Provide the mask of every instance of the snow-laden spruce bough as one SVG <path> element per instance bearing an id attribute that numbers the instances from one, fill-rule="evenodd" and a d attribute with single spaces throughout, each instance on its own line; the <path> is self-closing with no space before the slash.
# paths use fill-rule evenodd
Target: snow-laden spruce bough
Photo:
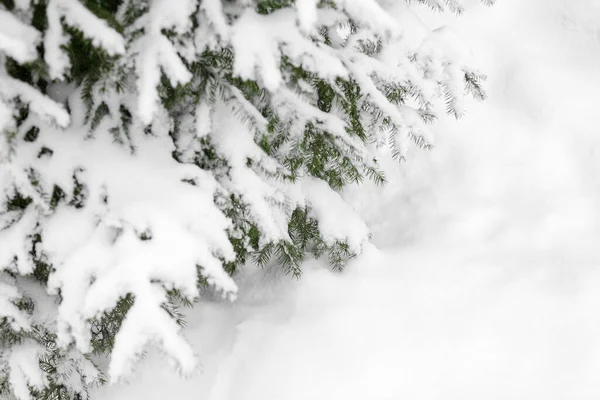
<path id="1" fill-rule="evenodd" d="M 193 350 L 180 334 L 183 321 L 177 307 L 193 303 L 209 285 L 231 300 L 236 297 L 235 271 L 247 262 L 275 263 L 297 277 L 305 255 L 326 256 L 338 270 L 369 240 L 369 230 L 339 195 L 344 186 L 366 179 L 386 181 L 375 159 L 380 148 L 391 148 L 395 156 L 403 160 L 412 146 L 429 148 L 433 142 L 426 124 L 436 119 L 436 104 L 445 103 L 448 113 L 461 116 L 464 96 L 485 97 L 468 51 L 446 29 L 427 30 L 404 0 L 76 0 L 6 0 L 0 7 L 0 296 L 0 397 L 66 399 L 87 397 L 89 386 L 126 377 L 148 344 L 155 344 L 174 360 L 183 374 L 191 373 L 196 365 Z M 458 0 L 420 0 L 435 9 L 463 12 Z"/>

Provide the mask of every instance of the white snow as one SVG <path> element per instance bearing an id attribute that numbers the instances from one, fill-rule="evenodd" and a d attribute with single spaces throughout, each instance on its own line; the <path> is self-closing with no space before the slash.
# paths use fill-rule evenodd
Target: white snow
<path id="1" fill-rule="evenodd" d="M 129 399 L 200 398 L 212 400 L 344 400 L 597 399 L 600 395 L 600 253 L 598 137 L 600 93 L 600 43 L 598 36 L 600 9 L 594 0 L 502 0 L 489 9 L 474 1 L 464 1 L 465 13 L 461 18 L 429 15 L 423 6 L 416 7 L 431 28 L 447 23 L 470 44 L 488 78 L 488 101 L 467 104 L 468 115 L 458 122 L 446 117 L 436 125 L 437 148 L 430 152 L 414 152 L 403 167 L 391 167 L 387 188 L 368 187 L 344 192 L 373 233 L 376 247 L 370 247 L 341 274 L 332 273 L 320 262 L 306 262 L 302 279 L 296 283 L 275 270 L 247 270 L 239 283 L 239 298 L 235 305 L 203 302 L 189 316 L 189 325 L 184 334 L 197 352 L 203 372 L 185 381 L 164 364 L 159 353 L 150 353 L 129 383 L 105 388 L 93 393 L 99 399 Z M 345 1 L 356 6 L 374 2 Z M 242 43 L 261 38 L 250 34 Z M 277 85 L 278 78 L 275 74 L 267 83 Z M 255 71 L 243 70 L 250 78 Z M 253 48 L 247 56 L 256 57 Z"/>
<path id="2" fill-rule="evenodd" d="M 0 89 L 0 95 L 8 99 L 14 97 L 19 96 L 25 102 L 29 103 L 30 109 L 45 121 L 51 123 L 55 123 L 63 128 L 68 125 L 70 121 L 69 115 L 60 104 L 49 98 L 30 86 L 18 80 L 8 77 L 1 77 L 2 86 Z"/>
<path id="3" fill-rule="evenodd" d="M 212 128 L 212 113 L 211 106 L 206 102 L 202 101 L 196 108 L 195 122 L 196 134 L 197 138 L 202 138 L 206 136 L 211 132 Z"/>
<path id="4" fill-rule="evenodd" d="M 18 289 L 14 286 L 8 283 L 0 281 L 0 318 L 7 318 L 10 325 L 13 330 L 18 331 L 22 329 L 25 330 L 30 330 L 30 324 L 26 314 L 18 309 L 14 304 L 13 301 L 18 299 L 20 296 Z"/>
<path id="5" fill-rule="evenodd" d="M 53 0 L 51 6 L 55 6 L 61 11 L 65 18 L 65 22 L 77 28 L 87 37 L 91 39 L 94 46 L 100 47 L 106 50 L 109 55 L 123 54 L 125 51 L 125 42 L 123 38 L 117 31 L 110 27 L 106 21 L 97 17 L 80 2 L 73 0 Z"/>
<path id="6" fill-rule="evenodd" d="M 249 212 L 257 222 L 264 237 L 265 242 L 290 239 L 287 232 L 286 214 L 279 203 L 277 207 L 277 201 L 282 204 L 284 194 L 273 184 L 267 181 L 252 168 L 247 166 L 248 158 L 257 163 L 263 163 L 267 166 L 275 162 L 253 141 L 254 137 L 247 127 L 235 117 L 225 104 L 218 102 L 215 107 L 214 114 L 215 120 L 219 122 L 211 136 L 214 142 L 215 149 L 227 160 L 230 168 L 228 176 L 223 183 L 225 188 L 240 195 L 244 202 L 248 203 Z"/>
<path id="7" fill-rule="evenodd" d="M 311 33 L 311 32 L 314 27 L 315 23 L 318 21 L 317 0 L 298 0 L 295 4 L 297 9 L 298 19 L 299 24 L 302 30 L 307 33 Z"/>
<path id="8" fill-rule="evenodd" d="M 174 87 L 188 82 L 192 76 L 178 54 L 172 42 L 163 35 L 163 29 L 172 29 L 176 32 L 181 34 L 185 32 L 191 22 L 190 17 L 195 8 L 195 2 L 191 0 L 184 0 L 176 2 L 165 0 L 154 0 L 149 5 L 149 11 L 136 21 L 132 29 L 143 29 L 145 34 L 135 41 L 132 47 L 131 54 L 135 55 L 135 64 L 138 77 L 137 85 L 138 91 L 138 113 L 143 123 L 149 125 L 158 114 L 160 103 L 157 88 L 160 80 L 161 72 L 167 76 Z"/>
<path id="9" fill-rule="evenodd" d="M 274 92 L 279 88 L 282 82 L 279 54 L 278 48 L 294 62 L 308 71 L 316 73 L 323 78 L 332 80 L 338 77 L 347 77 L 347 72 L 341 61 L 331 53 L 327 46 L 323 46 L 301 34 L 297 29 L 289 29 L 290 26 L 295 26 L 296 14 L 292 9 L 282 9 L 267 15 L 260 15 L 248 7 L 232 26 L 231 42 L 235 56 L 233 68 L 234 74 L 244 79 L 259 79 L 266 89 Z"/>
<path id="10" fill-rule="evenodd" d="M 201 2 L 200 8 L 206 15 L 208 19 L 212 25 L 215 32 L 223 38 L 228 38 L 229 28 L 225 16 L 222 11 L 223 11 L 223 3 L 219 0 L 206 0 Z M 199 39 L 202 40 L 203 38 Z"/>
<path id="11" fill-rule="evenodd" d="M 33 28 L 25 24 L 19 20 L 12 14 L 4 10 L 0 10 L 0 50 L 9 55 L 17 61 L 21 63 L 34 60 L 37 56 L 36 49 L 36 45 L 40 38 L 39 32 Z"/>
<path id="12" fill-rule="evenodd" d="M 16 345 L 12 348 L 8 359 L 9 371 L 9 383 L 17 400 L 28 400 L 33 399 L 29 391 L 29 387 L 37 389 L 42 389 L 46 383 L 42 372 L 39 367 L 39 355 L 40 349 L 38 344 L 34 342 L 26 341 L 23 344 Z"/>
<path id="13" fill-rule="evenodd" d="M 49 68 L 50 77 L 54 79 L 62 79 L 70 63 L 68 56 L 61 47 L 67 44 L 69 39 L 63 29 L 62 18 L 68 24 L 80 30 L 86 37 L 91 39 L 94 45 L 104 48 L 109 55 L 121 54 L 125 53 L 125 43 L 123 37 L 103 20 L 97 17 L 77 0 L 49 0 L 46 10 L 48 22 L 48 28 L 44 36 L 44 58 Z"/>
<path id="14" fill-rule="evenodd" d="M 342 241 L 346 240 L 351 251 L 358 254 L 361 253 L 363 245 L 366 244 L 369 238 L 369 232 L 368 228 L 362 219 L 358 216 L 353 208 L 343 200 L 341 196 L 330 188 L 325 181 L 315 179 L 305 178 L 302 182 L 302 186 L 307 198 L 307 201 L 310 206 L 309 216 L 319 222 L 319 229 L 325 241 L 328 245 L 332 245 L 337 241 Z"/>

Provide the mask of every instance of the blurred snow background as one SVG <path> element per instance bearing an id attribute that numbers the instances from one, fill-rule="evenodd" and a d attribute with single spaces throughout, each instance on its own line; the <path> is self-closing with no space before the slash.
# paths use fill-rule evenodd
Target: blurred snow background
<path id="1" fill-rule="evenodd" d="M 241 297 L 235 304 L 203 303 L 188 316 L 187 336 L 197 350 L 204 369 L 186 381 L 180 378 L 158 354 L 150 353 L 130 383 L 104 388 L 93 394 L 98 399 L 316 400 L 535 399 L 600 399 L 600 54 L 600 0 L 500 0 L 490 9 L 470 0 L 464 17 L 434 16 L 422 9 L 428 26 L 450 25 L 468 41 L 487 76 L 488 101 L 470 104 L 466 118 L 458 122 L 448 119 L 437 123 L 437 148 L 431 152 L 414 152 L 403 167 L 384 159 L 391 171 L 388 187 L 346 192 L 374 232 L 374 244 L 342 274 L 334 274 L 314 261 L 306 264 L 304 277 L 298 283 L 273 271 L 248 270 L 240 286 Z"/>

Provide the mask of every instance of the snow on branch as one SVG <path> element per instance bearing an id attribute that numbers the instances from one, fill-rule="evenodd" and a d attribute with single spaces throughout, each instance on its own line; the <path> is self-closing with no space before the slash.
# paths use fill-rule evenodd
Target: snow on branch
<path id="1" fill-rule="evenodd" d="M 347 77 L 347 72 L 340 60 L 332 54 L 331 49 L 312 40 L 297 29 L 291 28 L 295 26 L 296 16 L 292 10 L 286 9 L 279 10 L 269 15 L 261 15 L 248 8 L 243 13 L 232 27 L 231 42 L 235 56 L 233 68 L 234 74 L 248 80 L 260 80 L 268 90 L 276 91 L 282 83 L 283 79 L 280 67 L 282 54 L 286 56 L 309 71 L 315 72 L 324 79 L 332 80 L 338 77 Z"/>
<path id="2" fill-rule="evenodd" d="M 62 106 L 47 96 L 44 95 L 37 90 L 21 81 L 5 76 L 0 78 L 1 85 L 0 88 L 0 97 L 7 100 L 19 97 L 24 102 L 29 104 L 31 110 L 43 118 L 46 122 L 50 123 L 54 122 L 60 126 L 65 127 L 69 124 L 70 116 Z"/>
<path id="3" fill-rule="evenodd" d="M 40 35 L 38 31 L 18 19 L 12 14 L 4 10 L 0 10 L 0 50 L 16 60 L 18 62 L 22 63 L 34 60 L 37 56 L 36 46 L 40 39 Z"/>
<path id="4" fill-rule="evenodd" d="M 7 318 L 10 326 L 14 331 L 25 330 L 30 330 L 31 327 L 29 319 L 26 313 L 22 311 L 15 305 L 15 301 L 21 297 L 21 293 L 19 292 L 18 288 L 13 285 L 0 281 L 0 319 Z"/>
<path id="5" fill-rule="evenodd" d="M 65 23 L 78 29 L 97 46 L 102 47 L 110 55 L 125 54 L 125 42 L 123 37 L 103 20 L 97 17 L 77 0 L 50 0 L 47 7 L 48 28 L 44 38 L 45 60 L 49 68 L 50 77 L 54 79 L 63 79 L 66 71 L 70 66 L 69 58 L 62 48 L 69 40 L 63 28 L 63 18 Z"/>
<path id="6" fill-rule="evenodd" d="M 133 43 L 131 54 L 137 54 L 135 62 L 138 79 L 137 83 L 138 91 L 138 112 L 143 123 L 150 124 L 158 111 L 160 102 L 157 88 L 162 73 L 166 74 L 173 86 L 186 83 L 193 77 L 181 59 L 173 43 L 163 35 L 163 30 L 172 30 L 178 34 L 183 34 L 189 29 L 191 21 L 190 17 L 195 10 L 196 2 L 192 0 L 183 0 L 175 2 L 167 0 L 154 0 L 150 2 L 148 12 L 136 21 L 132 29 L 143 29 L 145 33 L 142 37 Z"/>

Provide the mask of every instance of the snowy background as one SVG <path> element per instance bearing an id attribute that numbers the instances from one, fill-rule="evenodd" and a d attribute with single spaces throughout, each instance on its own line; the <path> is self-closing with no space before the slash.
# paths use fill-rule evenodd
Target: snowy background
<path id="1" fill-rule="evenodd" d="M 300 282 L 271 271 L 249 270 L 240 282 L 240 299 L 234 304 L 202 302 L 188 317 L 187 336 L 197 350 L 203 371 L 187 380 L 180 378 L 158 353 L 149 353 L 129 383 L 100 389 L 93 397 L 100 399 L 314 400 L 535 399 L 600 399 L 600 217 L 600 0 L 501 0 L 488 9 L 475 0 L 467 2 L 467 13 L 463 17 L 422 15 L 430 26 L 451 25 L 468 41 L 487 76 L 488 101 L 470 104 L 468 115 L 461 121 L 444 120 L 437 123 L 437 148 L 431 152 L 413 153 L 405 165 L 393 167 L 388 187 L 346 192 L 374 233 L 374 245 L 339 275 L 316 263 L 309 263 Z"/>

